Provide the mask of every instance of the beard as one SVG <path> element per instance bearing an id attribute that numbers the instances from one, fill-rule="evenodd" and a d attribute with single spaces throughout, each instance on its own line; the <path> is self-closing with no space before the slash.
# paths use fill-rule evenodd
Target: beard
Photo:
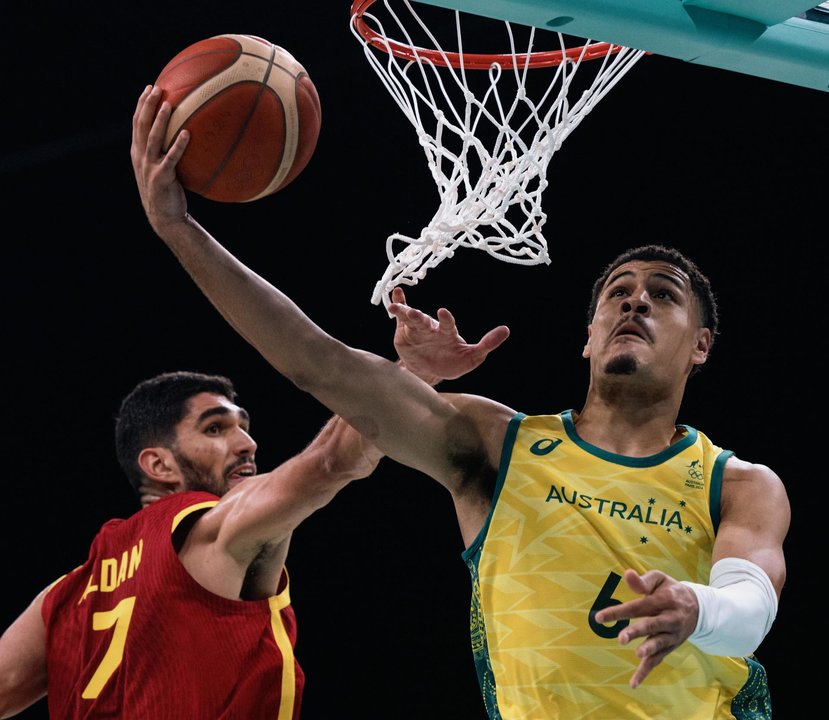
<path id="1" fill-rule="evenodd" d="M 193 462 L 173 449 L 174 456 L 183 474 L 185 487 L 191 491 L 203 491 L 222 496 L 226 490 L 226 487 L 221 479 L 216 479 L 199 467 Z"/>
<path id="2" fill-rule="evenodd" d="M 610 360 L 605 367 L 605 373 L 609 375 L 632 375 L 637 371 L 638 364 L 634 356 L 630 355 L 621 355 Z"/>

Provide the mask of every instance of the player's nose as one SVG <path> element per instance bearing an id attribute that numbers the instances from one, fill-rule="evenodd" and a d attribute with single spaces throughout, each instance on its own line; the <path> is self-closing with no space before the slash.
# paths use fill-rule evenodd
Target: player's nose
<path id="1" fill-rule="evenodd" d="M 239 427 L 234 444 L 234 451 L 241 455 L 253 455 L 257 449 L 258 445 L 249 433 L 243 429 Z"/>
<path id="2" fill-rule="evenodd" d="M 651 300 L 649 294 L 643 289 L 634 293 L 621 304 L 621 309 L 623 313 L 632 313 L 643 315 L 649 315 L 651 310 Z"/>

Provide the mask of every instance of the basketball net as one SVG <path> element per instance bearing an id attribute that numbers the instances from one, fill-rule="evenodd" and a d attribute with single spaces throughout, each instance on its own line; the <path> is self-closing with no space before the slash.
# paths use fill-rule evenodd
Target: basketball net
<path id="1" fill-rule="evenodd" d="M 578 46 L 566 48 L 567 37 L 556 31 L 538 30 L 538 38 L 557 40 L 557 50 L 533 51 L 537 28 L 519 27 L 528 37 L 525 53 L 517 51 L 516 28 L 504 21 L 508 51 L 500 55 L 464 53 L 460 11 L 454 11 L 454 40 L 458 51 L 446 51 L 409 0 L 397 0 L 409 14 L 396 13 L 390 0 L 355 0 L 351 7 L 351 31 L 363 45 L 369 63 L 416 132 L 441 199 L 436 213 L 417 238 L 396 232 L 387 238 L 388 267 L 373 291 L 372 303 L 388 307 L 394 286 L 415 284 L 459 247 L 476 248 L 506 262 L 528 265 L 550 264 L 546 241 L 541 231 L 548 217 L 541 207 L 549 161 L 565 139 L 645 52 L 615 45 L 581 40 Z M 585 61 L 595 69 L 591 76 L 576 89 L 576 73 Z M 415 44 L 415 33 L 426 39 L 432 50 Z M 404 40 L 391 40 L 391 29 Z"/>

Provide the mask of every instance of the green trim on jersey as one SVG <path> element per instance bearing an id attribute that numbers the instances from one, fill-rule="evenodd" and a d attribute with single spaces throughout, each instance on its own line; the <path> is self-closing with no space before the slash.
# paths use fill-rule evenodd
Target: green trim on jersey
<path id="1" fill-rule="evenodd" d="M 720 521 L 720 500 L 721 496 L 724 467 L 727 460 L 733 455 L 733 451 L 723 451 L 717 458 L 711 477 L 709 504 L 714 531 L 716 533 L 718 529 Z"/>
<path id="2" fill-rule="evenodd" d="M 609 452 L 587 442 L 578 436 L 572 416 L 573 410 L 565 410 L 560 414 L 566 433 L 571 440 L 590 454 L 612 463 L 633 467 L 644 468 L 658 465 L 675 456 L 697 441 L 697 430 L 684 425 L 678 425 L 677 428 L 685 433 L 683 438 L 657 454 L 641 458 L 631 457 Z"/>

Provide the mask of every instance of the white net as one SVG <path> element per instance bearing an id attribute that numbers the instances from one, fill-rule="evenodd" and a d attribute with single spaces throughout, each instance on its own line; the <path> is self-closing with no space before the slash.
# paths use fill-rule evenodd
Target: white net
<path id="1" fill-rule="evenodd" d="M 547 217 L 542 207 L 542 195 L 547 186 L 547 167 L 554 153 L 596 104 L 643 55 L 643 51 L 580 40 L 575 49 L 561 33 L 504 23 L 508 53 L 488 57 L 464 52 L 461 12 L 452 11 L 457 50 L 447 51 L 435 34 L 436 23 L 428 25 L 408 0 L 398 0 L 401 12 L 394 11 L 391 1 L 363 2 L 359 13 L 352 12 L 351 30 L 363 45 L 367 59 L 400 109 L 415 129 L 440 197 L 438 210 L 416 238 L 397 232 L 387 238 L 388 267 L 373 291 L 372 303 L 388 306 L 394 286 L 415 284 L 459 247 L 477 248 L 502 261 L 528 265 L 551 263 L 543 230 Z M 561 54 L 533 49 L 537 39 L 554 39 Z M 594 69 L 585 82 L 583 70 L 576 88 L 576 75 L 583 62 Z M 526 50 L 517 50 L 517 31 L 526 35 Z M 425 38 L 430 50 L 416 43 L 416 36 Z M 547 56 L 560 58 L 538 67 Z"/>

